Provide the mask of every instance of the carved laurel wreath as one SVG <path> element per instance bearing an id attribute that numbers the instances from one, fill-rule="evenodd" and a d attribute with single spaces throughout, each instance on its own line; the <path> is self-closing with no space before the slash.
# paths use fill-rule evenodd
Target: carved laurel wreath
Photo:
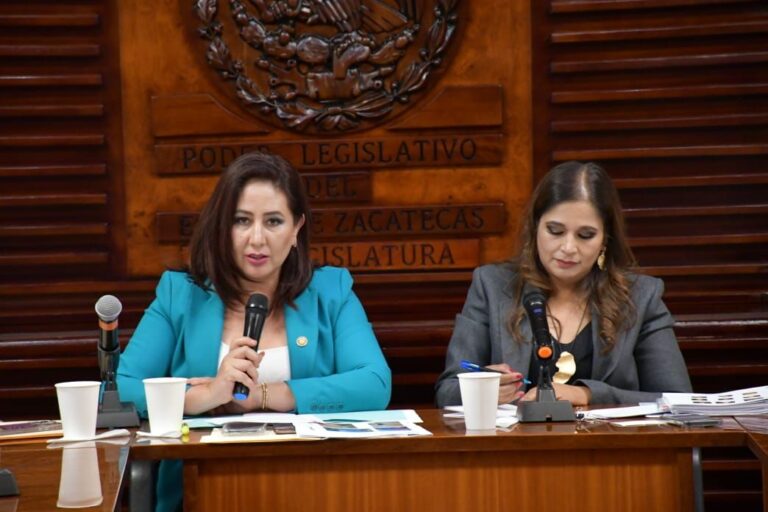
<path id="1" fill-rule="evenodd" d="M 423 88 L 433 69 L 440 66 L 445 52 L 455 33 L 457 16 L 456 9 L 459 0 L 436 0 L 434 9 L 435 17 L 427 33 L 425 46 L 419 51 L 419 58 L 401 71 L 392 83 L 390 92 L 383 88 L 366 92 L 344 104 L 318 108 L 301 100 L 289 101 L 267 96 L 260 90 L 259 86 L 246 75 L 244 63 L 232 57 L 228 46 L 222 37 L 223 31 L 222 24 L 217 18 L 218 0 L 196 0 L 194 11 L 203 24 L 198 30 L 199 35 L 208 42 L 206 54 L 207 61 L 223 78 L 234 82 L 238 98 L 246 104 L 257 108 L 263 114 L 275 114 L 287 128 L 303 132 L 312 122 L 322 131 L 344 131 L 356 128 L 365 120 L 379 119 L 389 114 L 396 102 L 407 103 L 410 96 Z M 266 30 L 259 20 L 247 14 L 241 1 L 229 0 L 240 26 L 259 31 Z"/>

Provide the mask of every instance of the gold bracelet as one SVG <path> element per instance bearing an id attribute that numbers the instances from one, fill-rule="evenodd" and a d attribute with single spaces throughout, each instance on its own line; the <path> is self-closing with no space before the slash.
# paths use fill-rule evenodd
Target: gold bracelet
<path id="1" fill-rule="evenodd" d="M 268 408 L 268 387 L 267 383 L 263 383 L 261 384 L 262 394 L 262 410 L 267 410 Z"/>

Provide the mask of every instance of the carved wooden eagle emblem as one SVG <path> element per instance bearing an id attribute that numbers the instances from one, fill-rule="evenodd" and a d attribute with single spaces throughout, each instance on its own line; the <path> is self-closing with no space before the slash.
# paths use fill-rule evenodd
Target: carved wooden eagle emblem
<path id="1" fill-rule="evenodd" d="M 413 95 L 425 90 L 435 69 L 441 66 L 456 30 L 458 0 L 437 0 L 430 7 L 425 0 L 252 0 L 246 1 L 230 0 L 222 7 L 217 0 L 197 0 L 194 13 L 203 24 L 197 31 L 206 42 L 206 60 L 233 88 L 234 92 L 249 111 L 274 124 L 300 132 L 331 133 L 366 128 L 379 123 L 411 104 Z"/>

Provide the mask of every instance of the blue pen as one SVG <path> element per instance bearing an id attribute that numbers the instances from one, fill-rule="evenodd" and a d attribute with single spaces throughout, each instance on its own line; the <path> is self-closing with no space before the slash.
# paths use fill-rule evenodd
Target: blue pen
<path id="1" fill-rule="evenodd" d="M 506 372 L 490 368 L 484 367 L 468 361 L 462 360 L 460 363 L 460 367 L 466 370 L 478 372 L 483 371 L 487 371 L 496 373 L 505 374 Z M 521 381 L 527 385 L 530 385 L 532 382 L 525 378 L 522 378 Z"/>

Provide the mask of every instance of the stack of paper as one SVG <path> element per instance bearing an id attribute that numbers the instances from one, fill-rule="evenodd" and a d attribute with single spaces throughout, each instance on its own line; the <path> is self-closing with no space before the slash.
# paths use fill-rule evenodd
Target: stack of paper
<path id="1" fill-rule="evenodd" d="M 680 393 L 663 393 L 660 401 L 662 406 L 669 408 L 670 412 L 677 413 L 690 413 L 714 416 L 724 416 L 747 415 L 768 414 L 768 386 L 757 387 L 714 394 Z"/>
<path id="2" fill-rule="evenodd" d="M 508 428 L 518 422 L 517 413 L 517 406 L 512 404 L 500 404 L 497 409 L 496 428 Z M 464 418 L 464 413 L 463 406 L 459 405 L 457 406 L 446 406 L 444 416 L 446 418 Z"/>
<path id="3" fill-rule="evenodd" d="M 61 422 L 57 420 L 34 420 L 30 421 L 0 422 L 0 441 L 44 437 L 59 437 L 63 434 Z"/>

